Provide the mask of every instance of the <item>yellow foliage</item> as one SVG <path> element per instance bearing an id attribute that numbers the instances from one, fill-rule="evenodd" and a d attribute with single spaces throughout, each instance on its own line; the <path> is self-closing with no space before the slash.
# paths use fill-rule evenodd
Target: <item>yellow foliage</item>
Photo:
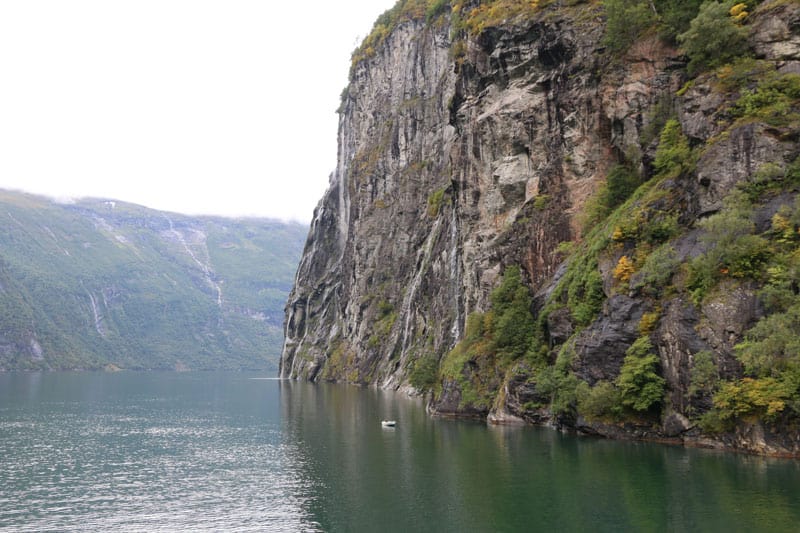
<path id="1" fill-rule="evenodd" d="M 747 6 L 745 3 L 738 3 L 731 8 L 729 13 L 734 23 L 739 24 L 745 20 L 749 14 L 746 10 Z"/>
<path id="2" fill-rule="evenodd" d="M 466 19 L 466 26 L 470 33 L 477 35 L 488 27 L 494 26 L 523 15 L 530 15 L 536 12 L 539 8 L 539 0 L 495 0 L 494 2 L 482 4 L 468 12 Z"/>
<path id="3" fill-rule="evenodd" d="M 638 328 L 641 336 L 649 335 L 654 329 L 658 321 L 660 316 L 659 312 L 655 311 L 657 312 L 644 313 L 639 323 Z"/>
<path id="4" fill-rule="evenodd" d="M 614 278 L 620 281 L 625 282 L 629 281 L 631 277 L 635 271 L 635 267 L 633 261 L 628 258 L 627 256 L 623 255 L 619 260 L 617 265 L 614 270 L 613 274 Z"/>
<path id="5" fill-rule="evenodd" d="M 772 229 L 778 232 L 784 232 L 791 228 L 791 221 L 779 213 L 775 213 L 771 220 L 772 224 Z"/>
<path id="6" fill-rule="evenodd" d="M 730 9 L 730 14 L 732 17 L 736 17 L 740 15 L 742 12 L 746 13 L 747 5 L 744 3 L 739 3 L 735 5 Z"/>

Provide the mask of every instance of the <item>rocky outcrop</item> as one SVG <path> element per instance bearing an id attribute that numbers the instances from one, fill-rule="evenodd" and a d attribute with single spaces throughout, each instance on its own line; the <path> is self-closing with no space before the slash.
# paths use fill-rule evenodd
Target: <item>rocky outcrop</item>
<path id="1" fill-rule="evenodd" d="M 696 354 L 711 352 L 721 380 L 743 376 L 733 348 L 764 313 L 754 285 L 734 279 L 697 302 L 689 293 L 684 265 L 714 248 L 697 223 L 722 209 L 729 193 L 741 184 L 752 183 L 767 164 L 783 170 L 798 155 L 797 133 L 757 120 L 736 120 L 729 111 L 741 93 L 721 90 L 713 73 L 687 83 L 683 54 L 651 34 L 640 39 L 620 58 L 604 53 L 602 8 L 595 2 L 567 6 L 555 2 L 531 17 L 512 18 L 469 36 L 452 29 L 446 16 L 431 24 L 411 16 L 398 22 L 372 54 L 358 57 L 340 110 L 339 161 L 324 198 L 320 201 L 287 307 L 286 338 L 281 364 L 282 377 L 367 384 L 413 390 L 410 379 L 420 359 L 441 361 L 464 336 L 468 315 L 490 311 L 492 293 L 507 266 L 516 265 L 535 300 L 532 310 L 545 343 L 534 358 L 501 365 L 493 356 L 462 361 L 457 380 L 440 373 L 428 410 L 443 415 L 485 417 L 495 423 L 536 423 L 618 438 L 643 438 L 785 455 L 800 454 L 796 439 L 767 424 L 711 437 L 696 427 L 697 414 L 711 408 L 711 393 L 690 391 Z M 594 318 L 577 320 L 566 304 L 553 305 L 569 267 L 578 261 L 562 243 L 584 243 L 583 213 L 613 166 L 623 161 L 646 180 L 653 176 L 659 132 L 668 116 L 675 116 L 696 155 L 691 166 L 654 185 L 654 200 L 628 207 L 627 217 L 657 216 L 666 229 L 647 244 L 646 252 L 668 241 L 674 254 L 675 268 L 663 282 L 683 288 L 665 293 L 645 280 L 621 284 L 615 270 L 623 255 L 642 251 L 610 230 L 592 268 L 599 272 L 603 302 Z M 552 384 L 537 379 L 537 365 L 554 365 L 584 387 L 617 380 L 629 348 L 642 335 L 650 338 L 666 388 L 661 410 L 616 423 L 561 412 Z M 752 15 L 751 45 L 758 56 L 785 73 L 795 68 L 800 11 L 794 3 L 767 2 Z M 765 227 L 780 207 L 777 203 L 759 215 Z M 483 396 L 477 401 L 464 383 L 478 384 Z"/>
<path id="2" fill-rule="evenodd" d="M 487 298 L 505 264 L 521 264 L 532 286 L 544 286 L 563 259 L 556 251 L 557 244 L 578 238 L 577 214 L 604 176 L 615 150 L 624 150 L 624 139 L 634 139 L 646 122 L 634 117 L 678 81 L 655 73 L 651 59 L 635 58 L 619 79 L 604 83 L 597 77 L 602 26 L 593 22 L 579 23 L 566 10 L 525 26 L 493 29 L 468 42 L 464 58 L 453 61 L 448 28 L 406 20 L 391 34 L 378 54 L 355 66 L 340 116 L 339 161 L 328 191 L 316 210 L 308 243 L 287 308 L 286 342 L 281 375 L 313 379 L 326 378 L 392 386 L 402 384 L 417 353 L 445 353 L 460 339 L 468 313 L 487 309 Z M 328 364 L 336 346 L 358 354 L 336 371 Z"/>

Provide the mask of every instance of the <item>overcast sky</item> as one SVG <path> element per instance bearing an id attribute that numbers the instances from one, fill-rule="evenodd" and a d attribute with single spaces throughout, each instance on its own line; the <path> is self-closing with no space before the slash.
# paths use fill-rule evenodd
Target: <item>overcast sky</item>
<path id="1" fill-rule="evenodd" d="M 137 203 L 158 209 L 194 214 L 257 215 L 308 222 L 335 166 L 338 97 L 347 82 L 350 54 L 378 16 L 394 4 L 394 0 L 312 0 L 299 3 L 267 0 L 1 0 L 0 5 L 0 186 L 59 197 L 101 196 Z"/>

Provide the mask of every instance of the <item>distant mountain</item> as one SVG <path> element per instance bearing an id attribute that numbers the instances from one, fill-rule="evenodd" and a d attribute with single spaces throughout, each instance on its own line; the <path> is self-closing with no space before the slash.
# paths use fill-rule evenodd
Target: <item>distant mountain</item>
<path id="1" fill-rule="evenodd" d="M 281 350 L 283 311 L 307 233 L 307 226 L 266 219 L 233 219 L 214 217 L 193 217 L 157 211 L 117 201 L 92 199 L 62 205 L 41 197 L 0 190 L 0 370 L 69 369 L 210 369 L 275 368 Z"/>

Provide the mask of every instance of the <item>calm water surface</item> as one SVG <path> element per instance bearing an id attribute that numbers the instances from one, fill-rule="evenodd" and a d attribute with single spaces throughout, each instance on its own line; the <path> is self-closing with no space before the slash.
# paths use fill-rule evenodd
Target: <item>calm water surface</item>
<path id="1" fill-rule="evenodd" d="M 568 436 L 546 429 L 489 427 L 480 423 L 429 419 L 421 402 L 394 393 L 352 387 L 283 382 L 243 373 L 139 373 L 95 374 L 0 374 L 0 531 L 176 531 L 800 531 L 800 462 L 768 459 L 639 443 L 624 443 Z M 381 429 L 380 419 L 398 419 L 397 429 Z"/>

